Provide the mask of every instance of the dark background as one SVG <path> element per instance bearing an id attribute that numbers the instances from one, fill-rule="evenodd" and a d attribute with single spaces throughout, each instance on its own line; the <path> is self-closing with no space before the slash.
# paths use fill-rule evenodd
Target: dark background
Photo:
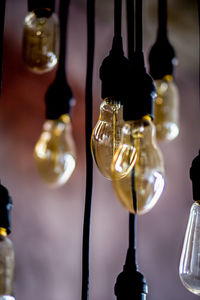
<path id="1" fill-rule="evenodd" d="M 16 258 L 16 298 L 22 300 L 33 300 L 37 299 L 50 300 L 80 300 L 81 284 L 81 259 L 82 227 L 84 208 L 85 182 L 84 106 L 84 91 L 86 67 L 86 16 L 85 1 L 73 1 L 70 10 L 68 45 L 68 58 L 67 67 L 69 80 L 76 99 L 76 105 L 73 110 L 73 131 L 77 149 L 77 164 L 75 172 L 67 184 L 59 189 L 50 189 L 39 179 L 33 158 L 33 148 L 40 134 L 44 120 L 44 95 L 56 72 L 38 76 L 30 73 L 23 64 L 21 57 L 21 45 L 23 22 L 26 12 L 26 0 L 7 0 L 5 26 L 3 76 L 3 87 L 0 105 L 0 177 L 3 184 L 7 186 L 13 198 L 14 206 L 12 217 L 13 231 L 11 237 L 14 243 Z M 196 1 L 169 0 L 169 33 L 170 39 L 176 50 L 179 61 L 175 74 L 180 93 L 180 134 L 175 141 L 160 145 L 165 159 L 166 183 L 162 197 L 151 212 L 138 218 L 137 238 L 139 267 L 145 276 L 149 286 L 148 300 L 190 300 L 198 298 L 185 289 L 179 280 L 178 269 L 183 240 L 192 200 L 192 190 L 189 175 L 189 168 L 193 158 L 198 154 L 200 120 L 199 116 L 198 45 L 198 21 Z M 110 182 L 103 178 L 95 166 L 94 173 L 94 186 L 92 216 L 90 270 L 90 300 L 115 300 L 113 289 L 116 278 L 123 266 L 128 242 L 128 215 L 114 195 Z M 99 113 L 100 95 L 100 83 L 98 72 L 102 59 L 109 53 L 113 32 L 113 1 L 100 1 L 96 2 L 96 43 L 94 81 L 94 125 Z M 144 47 L 146 56 L 155 39 L 157 22 L 156 20 L 157 0 L 146 1 L 144 3 Z M 126 45 L 126 29 L 124 20 L 124 45 Z"/>

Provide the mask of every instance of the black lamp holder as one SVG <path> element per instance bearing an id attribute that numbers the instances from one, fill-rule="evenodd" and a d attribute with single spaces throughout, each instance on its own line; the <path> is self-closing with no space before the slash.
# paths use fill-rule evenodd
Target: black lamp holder
<path id="1" fill-rule="evenodd" d="M 177 64 L 177 61 L 174 49 L 170 43 L 168 39 L 167 30 L 167 0 L 159 0 L 158 5 L 158 24 L 159 22 L 157 37 L 155 44 L 152 47 L 149 54 L 150 73 L 152 77 L 156 80 L 161 79 L 167 75 L 173 75 L 174 65 Z"/>
<path id="2" fill-rule="evenodd" d="M 7 232 L 7 234 L 10 234 L 11 230 L 11 226 L 10 213 L 12 206 L 12 200 L 9 194 L 7 189 L 1 184 L 0 185 L 0 227 L 5 228 Z"/>
<path id="3" fill-rule="evenodd" d="M 193 193 L 193 197 L 194 201 L 200 200 L 200 151 L 199 149 L 199 153 L 197 157 L 196 156 L 192 162 L 192 165 L 190 169 L 190 178 L 192 182 Z"/>
<path id="4" fill-rule="evenodd" d="M 73 104 L 73 97 L 72 92 L 67 80 L 65 69 L 66 49 L 67 29 L 68 13 L 70 0 L 60 0 L 59 16 L 60 24 L 60 49 L 58 67 L 55 80 L 49 87 L 46 93 L 45 99 L 46 107 L 46 118 L 54 120 L 59 118 L 62 114 L 70 114 L 70 109 Z"/>
<path id="5" fill-rule="evenodd" d="M 28 0 L 28 11 L 34 11 L 38 18 L 45 17 L 47 18 L 51 16 L 51 15 L 55 10 L 55 0 Z"/>

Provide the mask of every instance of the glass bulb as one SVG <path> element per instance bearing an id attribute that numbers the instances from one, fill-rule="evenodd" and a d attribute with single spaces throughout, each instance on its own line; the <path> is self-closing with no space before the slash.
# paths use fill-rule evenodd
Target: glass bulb
<path id="1" fill-rule="evenodd" d="M 183 247 L 180 261 L 179 272 L 180 278 L 184 286 L 191 292 L 199 296 L 200 296 L 200 201 L 196 201 L 191 207 L 190 214 L 186 231 Z"/>
<path id="2" fill-rule="evenodd" d="M 131 121 L 126 122 L 122 129 L 122 136 L 120 144 L 113 158 L 111 169 L 113 186 L 116 194 L 122 204 L 132 213 L 142 214 L 148 212 L 157 202 L 164 188 L 164 170 L 162 154 L 161 153 L 155 142 L 155 127 L 148 115 L 139 120 Z M 133 198 L 137 199 L 135 208 Z"/>
<path id="3" fill-rule="evenodd" d="M 100 104 L 100 114 L 99 119 L 92 133 L 91 140 L 91 150 L 95 161 L 99 170 L 106 178 L 111 179 L 110 165 L 112 161 L 113 155 L 118 147 L 120 142 L 121 136 L 121 130 L 124 123 L 123 118 L 123 110 L 122 105 L 115 101 L 111 98 L 107 98 Z"/>
<path id="4" fill-rule="evenodd" d="M 75 161 L 76 154 L 75 153 L 75 146 L 71 131 L 72 131 L 70 118 L 68 114 L 64 114 L 58 120 L 47 120 L 44 124 L 42 133 L 35 147 L 34 154 L 37 167 L 40 175 L 43 180 L 47 183 L 53 186 L 58 186 L 64 184 L 70 177 L 74 171 L 76 162 Z"/>
<path id="5" fill-rule="evenodd" d="M 179 132 L 179 127 L 178 123 L 179 115 L 179 95 L 178 90 L 176 86 L 173 81 L 172 76 L 167 75 L 161 80 L 155 80 L 157 91 L 157 97 L 154 102 L 154 116 L 155 114 L 154 122 L 156 126 L 156 136 L 158 140 L 162 141 L 167 140 L 165 141 L 170 141 L 174 139 L 178 136 Z"/>
<path id="6" fill-rule="evenodd" d="M 32 72 L 41 74 L 52 70 L 56 66 L 58 58 L 58 20 L 56 14 L 52 13 L 49 17 L 38 17 L 35 12 L 29 12 L 25 18 L 23 34 L 23 59 L 26 65 Z"/>
<path id="7" fill-rule="evenodd" d="M 14 272 L 15 262 L 13 245 L 11 241 L 7 236 L 6 229 L 2 228 L 0 228 L 0 300 L 14 300 L 13 293 L 13 288 Z"/>

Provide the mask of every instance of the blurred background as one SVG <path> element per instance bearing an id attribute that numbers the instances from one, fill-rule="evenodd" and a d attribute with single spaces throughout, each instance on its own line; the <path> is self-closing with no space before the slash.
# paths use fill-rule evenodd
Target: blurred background
<path id="1" fill-rule="evenodd" d="M 52 189 L 45 185 L 39 178 L 33 158 L 33 148 L 41 132 L 44 119 L 44 95 L 55 75 L 55 71 L 44 75 L 32 75 L 24 66 L 21 56 L 21 43 L 24 18 L 27 12 L 27 4 L 25 0 L 7 0 L 5 24 L 3 73 L 3 87 L 0 105 L 0 177 L 2 182 L 10 191 L 14 204 L 12 215 L 12 232 L 11 237 L 14 243 L 16 258 L 16 270 L 15 291 L 16 299 L 25 300 L 43 299 L 47 300 L 79 300 L 81 292 L 81 257 L 85 188 L 84 96 L 86 65 L 86 3 L 82 0 L 71 1 L 69 21 L 67 51 L 67 70 L 70 83 L 77 102 L 72 114 L 73 132 L 77 149 L 77 165 L 74 173 L 66 185 L 58 189 Z M 137 236 L 138 258 L 139 268 L 146 278 L 149 288 L 148 300 L 190 300 L 198 298 L 186 290 L 181 283 L 178 274 L 179 261 L 190 208 L 192 204 L 192 188 L 189 176 L 189 168 L 200 147 L 199 139 L 200 121 L 199 100 L 198 55 L 199 47 L 197 6 L 195 0 L 168 0 L 169 16 L 169 38 L 176 51 L 179 63 L 175 71 L 176 82 L 180 92 L 180 133 L 177 139 L 169 143 L 160 144 L 165 160 L 166 182 L 164 191 L 157 205 L 148 214 L 138 217 Z M 124 263 L 128 242 L 128 215 L 114 195 L 111 183 L 104 179 L 94 165 L 94 180 L 91 231 L 90 284 L 90 300 L 114 300 L 114 286 L 117 275 L 121 272 Z M 111 45 L 113 33 L 113 1 L 99 0 L 96 4 L 96 36 L 94 82 L 94 126 L 97 121 L 101 99 L 99 68 L 104 57 L 108 55 Z M 144 3 L 144 46 L 146 59 L 151 46 L 155 41 L 157 25 L 157 0 L 146 1 Z M 124 14 L 123 27 L 124 45 L 126 50 L 126 25 Z"/>

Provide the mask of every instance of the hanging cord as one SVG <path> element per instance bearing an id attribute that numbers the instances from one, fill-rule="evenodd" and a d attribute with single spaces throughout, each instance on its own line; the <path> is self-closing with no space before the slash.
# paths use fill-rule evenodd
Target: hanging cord
<path id="1" fill-rule="evenodd" d="M 159 23 L 158 30 L 158 37 L 163 38 L 167 36 L 167 0 L 159 0 L 158 5 L 158 25 Z"/>
<path id="2" fill-rule="evenodd" d="M 59 58 L 57 74 L 61 73 L 63 76 L 63 72 L 66 79 L 65 64 L 67 50 L 66 44 L 67 38 L 67 34 L 68 18 L 69 10 L 70 0 L 60 0 L 59 14 L 60 30 L 60 41 Z"/>
<path id="3" fill-rule="evenodd" d="M 127 0 L 126 3 L 127 22 L 128 50 L 128 57 L 130 61 L 130 63 L 133 63 L 135 47 L 134 38 L 135 34 L 134 33 L 134 27 L 135 29 L 134 22 L 134 1 L 132 0 Z M 136 250 L 136 215 L 130 213 L 129 216 L 129 248 L 134 250 L 135 252 Z M 136 203 L 137 205 L 136 199 L 136 195 L 133 195 L 133 206 L 136 212 Z M 132 183 L 134 183 L 134 175 L 132 172 Z M 131 193 L 135 194 L 135 190 Z M 135 186 L 132 186 L 132 191 L 134 187 Z"/>
<path id="4" fill-rule="evenodd" d="M 122 0 L 115 0 L 114 3 L 114 36 L 117 37 L 121 38 L 121 18 L 122 4 Z"/>
<path id="5" fill-rule="evenodd" d="M 89 250 L 90 228 L 90 219 L 91 211 L 92 195 L 93 173 L 93 163 L 90 146 L 90 142 L 92 130 L 92 93 L 93 71 L 94 58 L 95 36 L 95 0 L 87 0 L 87 67 L 86 84 L 85 107 L 85 118 L 86 126 L 85 124 L 86 146 L 86 183 L 85 206 L 84 221 L 83 230 L 82 253 L 82 300 L 88 300 L 89 282 Z"/>
<path id="6" fill-rule="evenodd" d="M 135 14 L 136 22 L 136 52 L 142 52 L 143 46 L 143 41 L 142 24 L 142 0 L 135 0 L 136 16 Z"/>
<path id="7" fill-rule="evenodd" d="M 3 44 L 4 28 L 5 12 L 5 6 L 6 2 L 5 0 L 1 0 L 0 3 L 0 94 L 1 96 L 2 84 L 2 72 L 3 56 Z"/>

